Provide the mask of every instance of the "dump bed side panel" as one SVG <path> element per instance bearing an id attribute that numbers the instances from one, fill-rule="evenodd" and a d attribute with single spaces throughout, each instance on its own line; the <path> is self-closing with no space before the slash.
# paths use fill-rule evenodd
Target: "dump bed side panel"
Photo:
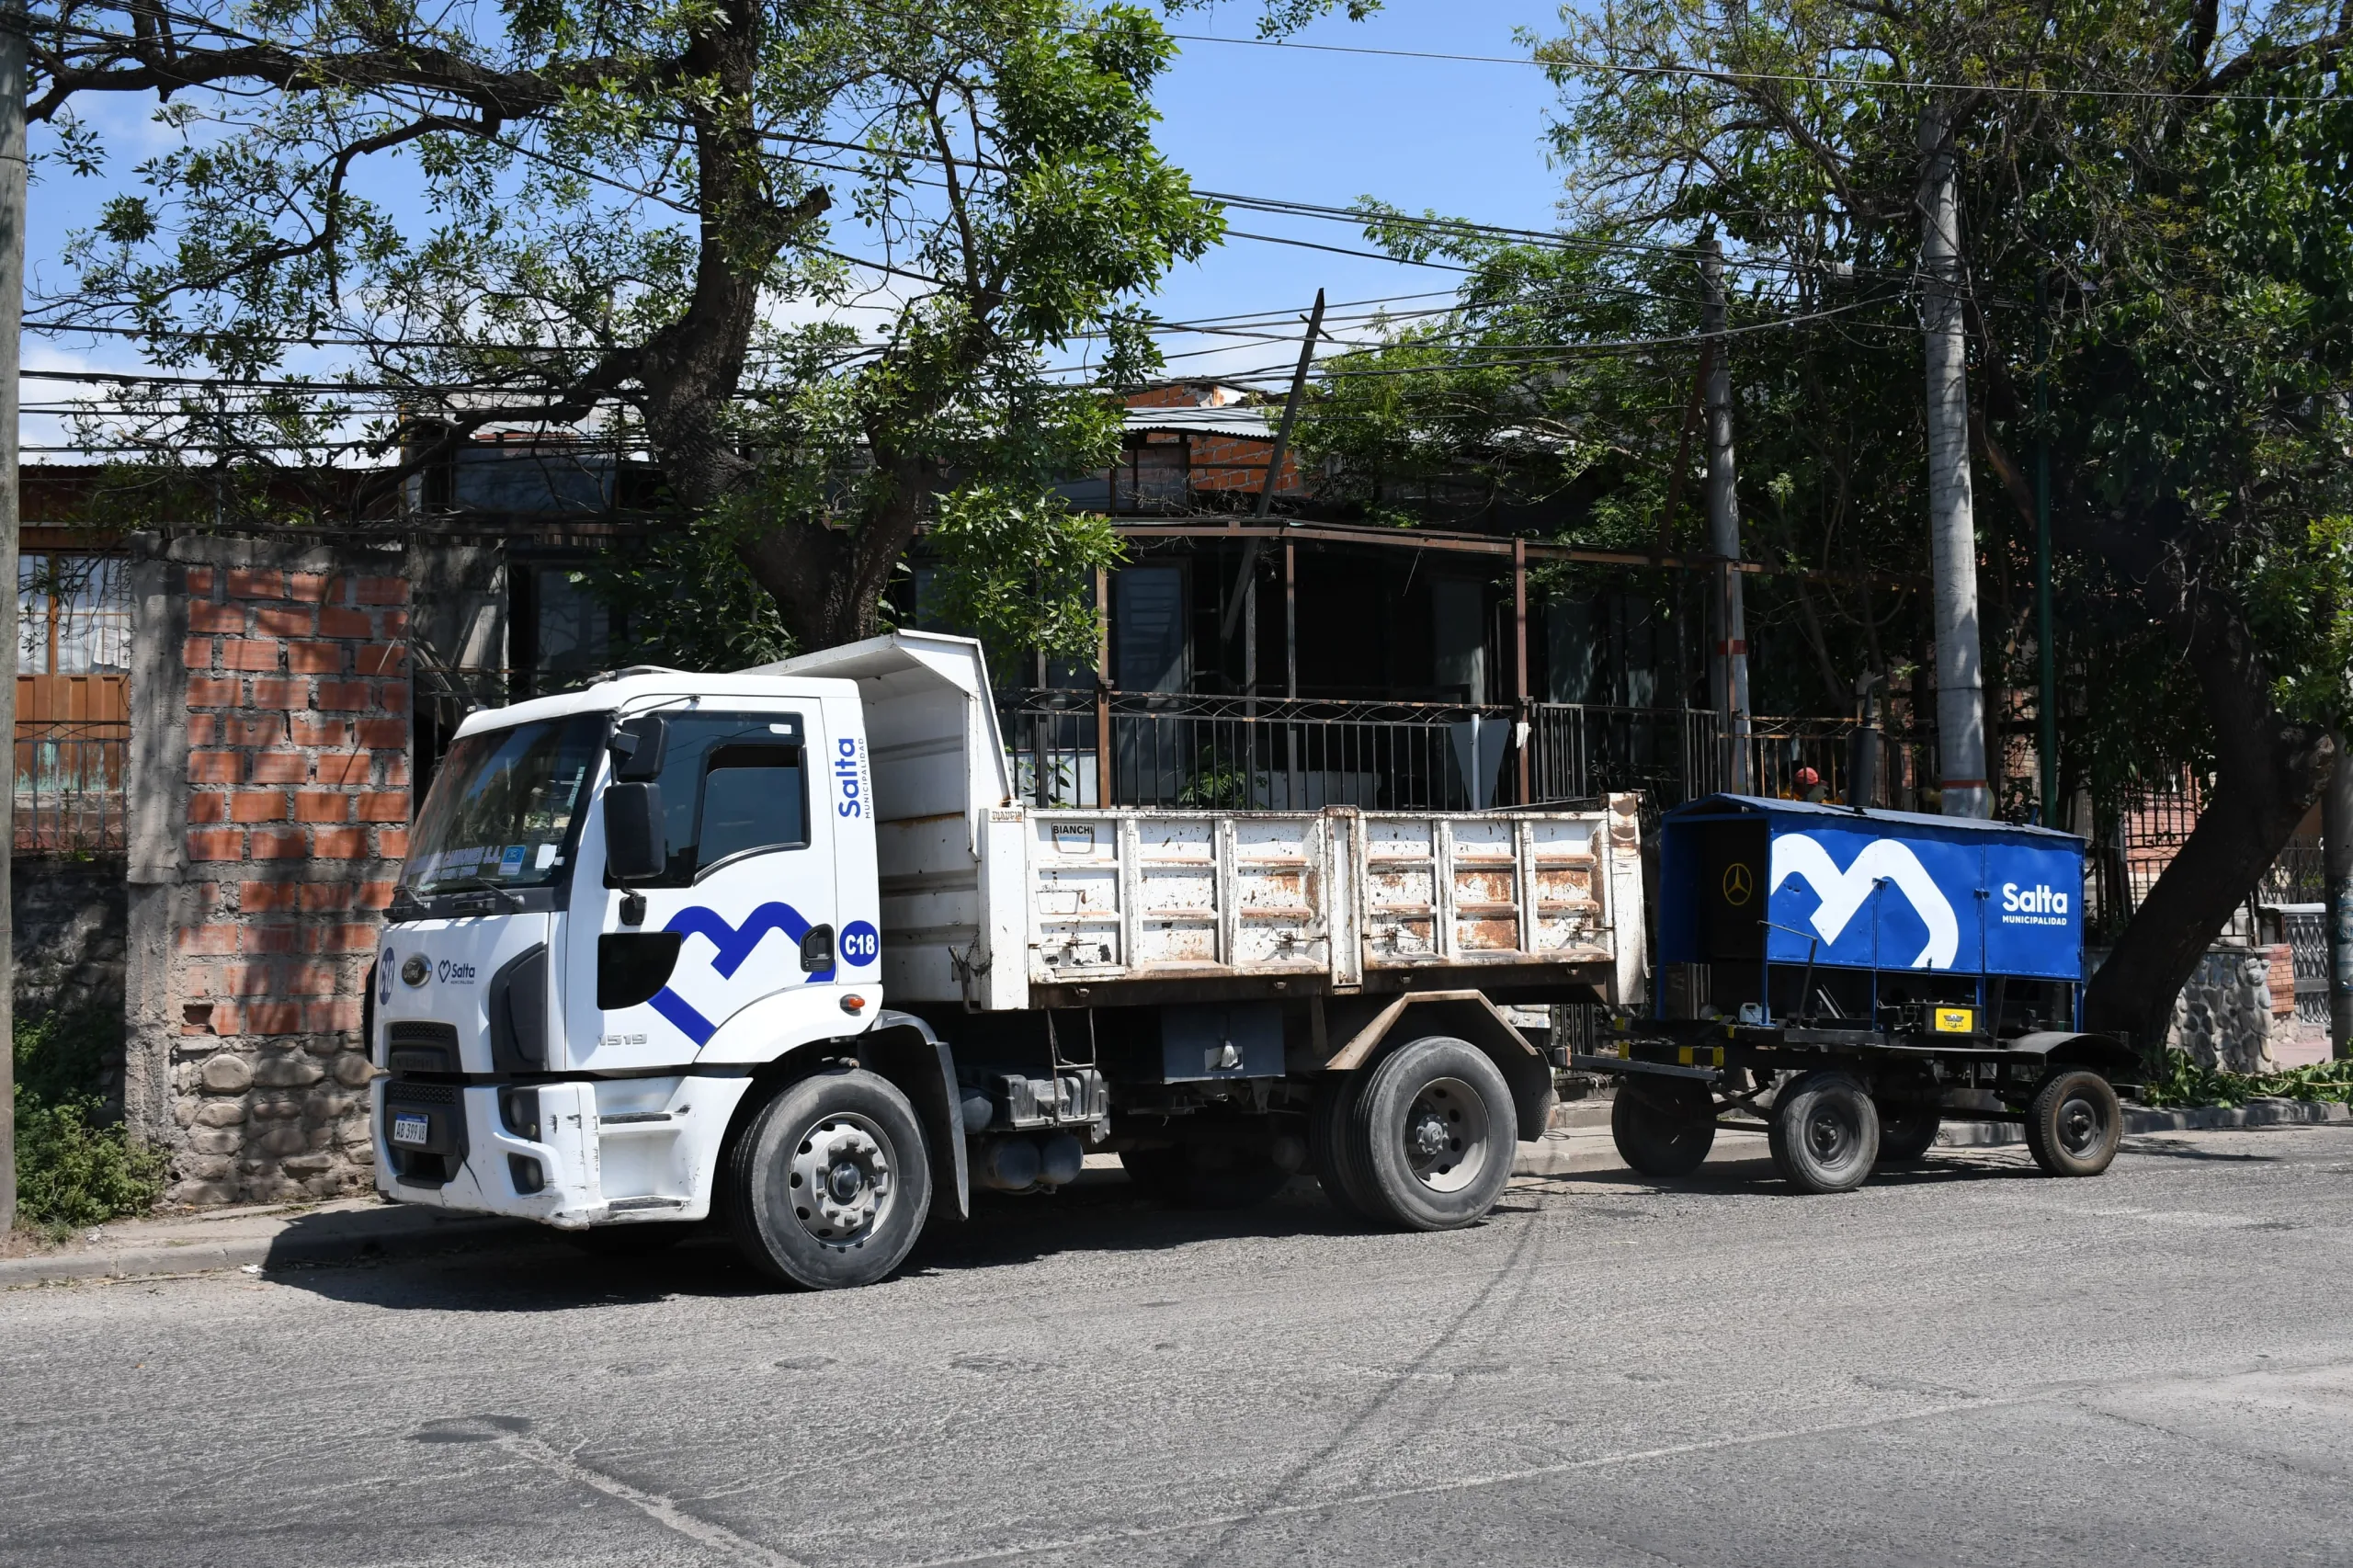
<path id="1" fill-rule="evenodd" d="M 1409 970 L 1475 970 L 1550 966 L 1617 999 L 1641 981 L 1640 855 L 1630 806 L 1621 820 L 1611 812 L 1366 813 L 1344 807 L 1301 813 L 1133 811 L 1028 812 L 1025 838 L 1028 981 L 1035 986 L 1090 986 L 1127 981 L 1320 978 L 1329 989 L 1347 990 Z M 1634 960 L 1621 964 L 1621 930 Z"/>

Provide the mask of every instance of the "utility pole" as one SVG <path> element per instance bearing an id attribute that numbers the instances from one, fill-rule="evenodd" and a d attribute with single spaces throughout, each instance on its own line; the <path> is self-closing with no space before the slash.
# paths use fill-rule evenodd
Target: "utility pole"
<path id="1" fill-rule="evenodd" d="M 2055 621 L 2053 613 L 2049 463 L 2047 362 L 2050 349 L 2047 274 L 2037 278 L 2038 350 L 2035 387 L 2037 426 L 2036 478 L 2038 655 L 2039 659 L 2038 733 L 2042 826 L 2061 827 L 2055 665 Z"/>
<path id="2" fill-rule="evenodd" d="M 1923 167 L 1919 194 L 1923 215 L 1922 255 L 1930 551 L 1936 669 L 1939 779 L 1944 814 L 1980 818 L 1992 815 L 1984 724 L 1961 292 L 1956 158 L 1950 133 L 1951 104 L 1939 96 L 1922 110 L 1917 139 Z"/>
<path id="3" fill-rule="evenodd" d="M 2341 730 L 2336 735 L 2336 763 L 2323 794 L 2324 907 L 2329 958 L 2329 994 L 2332 1055 L 2337 1061 L 2353 1059 L 2353 756 L 2347 756 L 2348 734 Z"/>
<path id="4" fill-rule="evenodd" d="M 1711 234 L 1702 256 L 1704 291 L 1702 331 L 1707 342 L 1705 392 L 1709 442 L 1706 501 L 1711 553 L 1715 556 L 1715 634 L 1711 692 L 1723 725 L 1725 754 L 1724 788 L 1736 794 L 1749 790 L 1749 685 L 1742 576 L 1736 567 L 1741 553 L 1728 347 L 1724 338 L 1728 314 L 1723 285 L 1723 260 L 1720 243 Z"/>
<path id="5" fill-rule="evenodd" d="M 27 19 L 21 8 L 11 2 L 0 10 L 0 577 L 6 588 L 5 619 L 0 619 L 0 735 L 6 735 L 7 761 L 6 788 L 0 790 L 0 1234 L 15 1225 L 17 1204 L 13 1067 L 13 897 L 12 878 L 18 592 L 20 344 L 27 207 L 26 109 Z"/>

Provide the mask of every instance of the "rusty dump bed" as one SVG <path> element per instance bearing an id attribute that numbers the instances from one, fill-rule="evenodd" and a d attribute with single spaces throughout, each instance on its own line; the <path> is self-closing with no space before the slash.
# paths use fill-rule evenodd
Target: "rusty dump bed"
<path id="1" fill-rule="evenodd" d="M 1642 989 L 1643 918 L 1639 834 L 1633 796 L 1611 797 L 1601 810 L 1392 813 L 1336 806 L 1314 812 L 1051 810 L 1014 802 L 978 646 L 964 639 L 906 631 L 789 662 L 784 670 L 858 680 L 869 729 L 881 885 L 883 987 L 893 1003 L 957 1003 L 980 1010 L 1455 987 L 1537 998 L 1547 994 L 1631 1003 Z"/>

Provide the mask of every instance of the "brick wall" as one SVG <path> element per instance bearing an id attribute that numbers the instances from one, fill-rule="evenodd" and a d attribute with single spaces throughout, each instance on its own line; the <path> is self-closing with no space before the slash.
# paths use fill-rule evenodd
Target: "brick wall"
<path id="1" fill-rule="evenodd" d="M 320 550 L 292 555 L 249 542 L 205 540 L 217 563 L 166 563 L 181 603 L 134 624 L 138 638 L 176 635 L 183 770 L 168 802 L 144 801 L 149 858 L 154 940 L 143 989 L 161 1029 L 173 1035 L 155 1098 L 168 1095 L 173 1200 L 190 1203 L 252 1202 L 328 1196 L 369 1185 L 372 1176 L 364 1090 L 372 1071 L 359 1029 L 365 973 L 407 842 L 411 700 L 406 662 L 407 586 L 391 560 L 341 565 Z M 173 718 L 134 683 L 135 725 Z M 142 668 L 165 665 L 165 650 L 149 648 Z"/>

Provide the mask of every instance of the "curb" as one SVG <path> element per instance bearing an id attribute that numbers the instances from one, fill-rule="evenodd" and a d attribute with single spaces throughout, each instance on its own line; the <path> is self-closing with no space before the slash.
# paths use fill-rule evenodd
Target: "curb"
<path id="1" fill-rule="evenodd" d="M 2169 1109 L 2127 1108 L 2124 1119 L 2124 1134 L 2128 1137 L 2166 1132 L 2306 1125 L 2353 1123 L 2353 1106 L 2336 1102 L 2256 1099 L 2240 1107 L 2201 1107 Z M 2023 1136 L 2015 1124 L 1975 1121 L 1949 1121 L 1938 1133 L 1938 1147 L 1979 1147 L 2023 1145 Z"/>
<path id="2" fill-rule="evenodd" d="M 420 1257 L 541 1239 L 543 1228 L 527 1221 L 390 1209 L 320 1218 L 331 1221 L 310 1234 L 298 1232 L 299 1221 L 274 1234 L 168 1245 L 50 1254 L 0 1261 L 0 1290 L 76 1280 L 166 1277 L 247 1267 L 276 1268 Z"/>

